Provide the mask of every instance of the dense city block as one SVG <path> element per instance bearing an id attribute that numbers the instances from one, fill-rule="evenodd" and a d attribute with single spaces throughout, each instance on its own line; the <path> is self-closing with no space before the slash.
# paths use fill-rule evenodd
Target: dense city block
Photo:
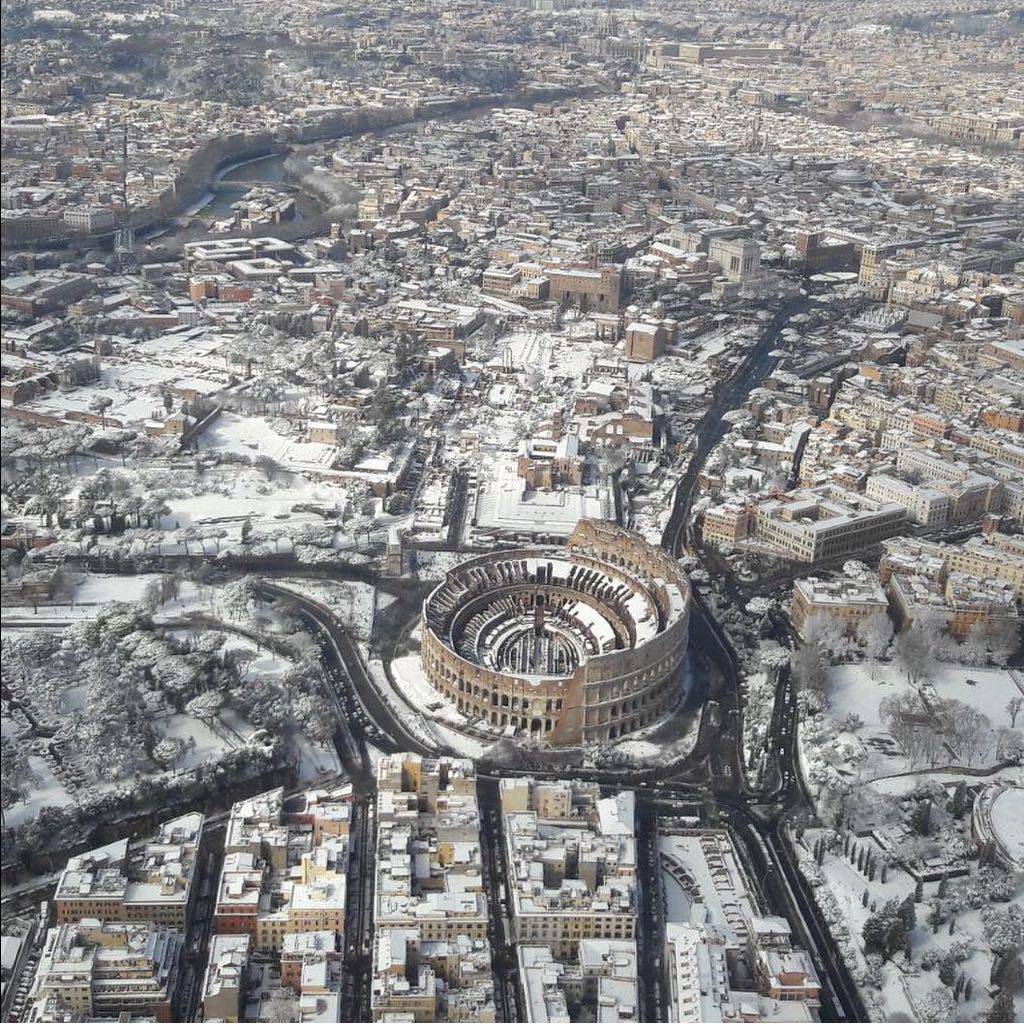
<path id="1" fill-rule="evenodd" d="M 0 132 L 0 551 L 2 555 L 0 1019 L 21 1022 L 600 1022 L 1009 1022 L 1024 1011 L 1024 11 L 974 0 L 724 0 L 387 0 L 224 0 L 2 0 Z"/>

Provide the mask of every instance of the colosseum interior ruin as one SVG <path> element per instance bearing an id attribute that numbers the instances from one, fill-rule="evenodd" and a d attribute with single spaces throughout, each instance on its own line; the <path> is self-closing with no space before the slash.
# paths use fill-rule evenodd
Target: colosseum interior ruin
<path id="1" fill-rule="evenodd" d="M 650 725 L 673 709 L 683 694 L 679 668 L 687 650 L 690 584 L 673 559 L 638 536 L 604 521 L 582 520 L 563 548 L 530 548 L 500 551 L 459 564 L 428 596 L 423 604 L 421 661 L 429 682 L 462 714 L 516 737 L 530 736 L 558 747 L 615 740 Z"/>

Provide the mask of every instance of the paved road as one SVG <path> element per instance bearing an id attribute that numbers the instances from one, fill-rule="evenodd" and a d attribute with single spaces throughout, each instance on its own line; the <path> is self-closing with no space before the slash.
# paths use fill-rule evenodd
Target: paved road
<path id="1" fill-rule="evenodd" d="M 515 949 L 507 926 L 511 916 L 503 895 L 506 891 L 505 882 L 509 875 L 501 824 L 499 783 L 496 777 L 478 779 L 478 796 L 483 867 L 483 882 L 488 904 L 489 922 L 488 934 L 491 945 L 496 1010 L 498 1019 L 504 1021 L 514 1021 L 523 1019 L 520 1013 L 520 990 Z"/>
<path id="2" fill-rule="evenodd" d="M 806 800 L 796 747 L 797 708 L 795 690 L 788 669 L 779 673 L 772 722 L 768 733 L 769 763 L 774 772 L 773 786 L 762 792 L 750 791 L 742 774 L 742 704 L 739 698 L 739 666 L 729 638 L 698 594 L 694 595 L 691 632 L 699 637 L 702 652 L 716 665 L 723 679 L 717 695 L 719 725 L 708 781 L 716 790 L 718 804 L 729 816 L 757 866 L 772 905 L 783 912 L 813 955 L 826 987 L 822 1004 L 828 1019 L 867 1019 L 864 1006 L 793 857 L 780 822 L 787 810 Z M 797 299 L 782 305 L 727 386 L 721 390 L 698 426 L 694 453 L 674 492 L 673 509 L 663 535 L 662 546 L 676 557 L 693 546 L 688 524 L 698 480 L 710 453 L 730 428 L 723 415 L 743 404 L 749 395 L 771 373 L 776 361 L 770 354 L 790 319 L 807 308 L 807 299 Z M 649 974 L 652 968 L 649 953 L 641 969 Z M 765 808 L 765 821 L 754 813 L 760 806 Z M 727 771 L 736 771 L 736 780 L 722 777 Z M 653 917 L 647 925 L 658 927 Z"/>
<path id="3" fill-rule="evenodd" d="M 807 300 L 802 298 L 789 301 L 780 308 L 743 360 L 733 377 L 717 394 L 714 401 L 702 418 L 696 430 L 696 444 L 686 471 L 680 479 L 674 493 L 672 513 L 663 533 L 662 546 L 677 557 L 687 545 L 687 527 L 698 478 L 710 453 L 731 427 L 724 415 L 742 405 L 753 390 L 765 380 L 776 366 L 777 361 L 771 354 L 790 319 L 807 308 Z"/>
<path id="4" fill-rule="evenodd" d="M 666 1019 L 667 1008 L 663 986 L 661 959 L 664 943 L 663 895 L 657 845 L 658 814 L 656 808 L 645 802 L 639 802 L 637 811 L 636 836 L 638 893 L 637 939 L 640 1021 L 661 1021 Z"/>
<path id="5" fill-rule="evenodd" d="M 351 825 L 344 948 L 343 1019 L 347 1021 L 364 1021 L 370 1019 L 370 988 L 372 973 L 372 933 L 374 890 L 375 844 L 376 839 L 374 802 L 371 795 L 363 794 L 356 798 Z"/>

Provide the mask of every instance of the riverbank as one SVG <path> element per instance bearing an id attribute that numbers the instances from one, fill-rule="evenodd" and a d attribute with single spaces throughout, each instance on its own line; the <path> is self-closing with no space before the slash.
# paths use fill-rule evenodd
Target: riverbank
<path id="1" fill-rule="evenodd" d="M 275 148 L 266 148 L 262 139 L 259 151 L 243 157 L 226 160 L 215 169 L 204 186 L 204 191 L 191 206 L 152 229 L 152 237 L 159 233 L 161 243 L 204 240 L 215 235 L 203 225 L 173 227 L 173 221 L 183 216 L 198 216 L 221 198 L 210 186 L 235 178 L 243 179 L 250 185 L 257 182 L 271 186 L 286 179 L 285 163 L 298 147 L 323 145 L 353 137 L 393 133 L 431 122 L 463 120 L 481 116 L 494 109 L 596 95 L 600 89 L 588 86 L 578 90 L 556 87 L 520 90 L 512 93 L 488 95 L 411 107 L 386 108 L 372 105 L 328 116 L 297 137 L 291 137 Z M 249 233 L 253 237 L 273 235 L 289 242 L 312 236 L 327 228 L 321 218 L 333 201 L 308 180 L 294 182 L 298 187 L 297 199 L 306 205 L 302 220 L 286 224 L 267 224 Z M 244 188 L 227 201 L 221 215 L 226 216 L 231 203 L 242 197 Z"/>
<path id="2" fill-rule="evenodd" d="M 208 206 L 212 186 L 239 168 L 263 160 L 284 162 L 295 147 L 335 141 L 356 136 L 401 129 L 433 121 L 466 119 L 492 109 L 584 98 L 601 93 L 602 87 L 589 85 L 578 88 L 533 85 L 507 93 L 492 93 L 420 104 L 387 106 L 371 104 L 330 113 L 298 126 L 289 126 L 281 130 L 220 136 L 197 148 L 175 182 L 154 206 L 132 211 L 131 221 L 138 237 L 177 237 L 173 222 L 183 216 L 194 216 Z M 71 236 L 48 243 L 51 248 L 88 249 L 111 241 L 112 232 Z M 320 201 L 316 194 L 303 192 L 312 200 Z M 317 224 L 314 216 L 307 226 L 312 230 Z"/>

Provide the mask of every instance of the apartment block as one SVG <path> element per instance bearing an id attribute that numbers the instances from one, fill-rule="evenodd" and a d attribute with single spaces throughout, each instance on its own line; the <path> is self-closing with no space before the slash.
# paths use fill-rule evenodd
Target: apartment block
<path id="1" fill-rule="evenodd" d="M 957 640 L 964 640 L 976 625 L 986 631 L 1002 627 L 1020 633 L 1020 615 L 1010 583 L 988 580 L 951 571 L 943 580 L 922 575 L 893 574 L 886 587 L 891 600 L 894 616 L 899 627 L 903 629 L 920 620 L 938 623 Z"/>
<path id="2" fill-rule="evenodd" d="M 217 889 L 214 922 L 215 933 L 227 935 L 249 934 L 256 951 L 280 951 L 286 936 L 325 930 L 343 936 L 345 923 L 352 789 L 348 785 L 327 791 L 312 791 L 306 795 L 303 808 L 285 812 L 281 788 L 235 803 L 226 827 L 224 858 Z"/>
<path id="3" fill-rule="evenodd" d="M 327 950 L 308 951 L 303 958 L 297 988 L 299 995 L 297 1024 L 323 1024 L 340 1020 L 342 1007 L 342 994 L 344 971 L 340 957 Z"/>
<path id="4" fill-rule="evenodd" d="M 215 935 L 211 937 L 205 974 L 203 980 L 201 1000 L 202 1013 L 205 1020 L 217 1020 L 232 1024 L 241 1020 L 246 987 L 246 976 L 251 950 L 251 939 L 248 934 L 240 935 Z"/>
<path id="5" fill-rule="evenodd" d="M 517 962 L 526 1020 L 530 1024 L 576 1020 L 590 1020 L 613 1023 L 637 1020 L 638 1004 L 636 943 L 632 940 L 605 940 L 587 939 L 580 942 L 578 959 L 574 961 L 557 961 L 547 945 L 518 945 Z"/>
<path id="6" fill-rule="evenodd" d="M 145 1018 L 163 1022 L 176 1020 L 184 941 L 182 934 L 173 929 L 153 924 L 85 921 L 75 924 L 62 924 L 48 930 L 29 995 L 28 1021 L 62 1021 L 70 1019 L 104 1019 L 108 1020 Z"/>
<path id="7" fill-rule="evenodd" d="M 636 849 L 634 833 L 634 793 L 627 791 L 602 799 L 594 788 L 570 782 L 540 784 L 531 779 L 502 780 L 501 797 L 514 937 L 518 943 L 547 945 L 558 959 L 577 956 L 581 942 L 588 939 L 626 941 L 636 938 Z"/>
<path id="8" fill-rule="evenodd" d="M 880 502 L 897 504 L 906 509 L 909 520 L 920 525 L 938 528 L 947 524 L 951 504 L 949 495 L 935 487 L 915 485 L 885 473 L 878 473 L 868 478 L 865 490 L 866 496 Z"/>
<path id="9" fill-rule="evenodd" d="M 371 1008 L 375 1022 L 391 1014 L 410 1014 L 415 1021 L 495 1020 L 487 899 L 483 889 L 483 864 L 474 766 L 470 760 L 445 757 L 432 760 L 407 752 L 382 757 L 377 768 L 377 847 L 374 914 L 375 935 Z"/>
<path id="10" fill-rule="evenodd" d="M 810 562 L 853 555 L 899 532 L 906 522 L 906 509 L 894 503 L 883 503 L 831 485 L 797 490 L 753 505 L 751 537 L 782 555 L 798 561 Z"/>
<path id="11" fill-rule="evenodd" d="M 105 922 L 152 922 L 185 931 L 189 921 L 195 897 L 195 881 L 204 817 L 201 813 L 191 813 L 162 824 L 152 839 L 134 843 L 124 839 L 70 858 L 58 882 L 54 898 L 57 921 L 61 923 L 90 919 Z"/>
<path id="12" fill-rule="evenodd" d="M 953 572 L 998 583 L 1007 583 L 1019 603 L 1024 602 L 1024 547 L 1016 537 L 997 532 L 969 539 L 959 544 L 944 543 L 907 538 L 893 538 L 883 543 L 883 554 L 879 567 L 880 580 L 885 584 L 893 574 L 923 575 L 943 582 Z"/>
<path id="13" fill-rule="evenodd" d="M 659 833 L 658 846 L 666 919 L 663 968 L 669 1020 L 681 1022 L 720 1021 L 817 1021 L 821 986 L 808 953 L 794 944 L 788 923 L 782 918 L 765 915 L 757 890 L 747 875 L 730 832 L 726 830 L 671 827 Z"/>
<path id="14" fill-rule="evenodd" d="M 387 927 L 377 930 L 375 940 L 372 1007 L 374 1020 L 392 1019 L 394 1014 L 407 1014 L 415 1021 L 475 1021 L 492 1022 L 496 1020 L 490 944 L 487 939 L 474 939 L 464 936 L 443 940 L 423 940 L 421 929 Z"/>
<path id="15" fill-rule="evenodd" d="M 813 577 L 795 581 L 791 607 L 791 618 L 794 628 L 801 637 L 805 636 L 807 624 L 815 618 L 841 622 L 849 633 L 855 633 L 860 625 L 876 614 L 888 614 L 888 601 L 884 591 L 874 574 L 865 570 L 854 575 L 845 574 L 836 579 L 825 580 Z"/>
<path id="16" fill-rule="evenodd" d="M 665 971 L 670 1020 L 684 1024 L 709 1021 L 786 1022 L 816 1021 L 820 984 L 807 954 L 802 951 L 771 949 L 758 950 L 755 955 L 756 986 L 734 989 L 732 983 L 736 949 L 721 930 L 703 923 L 672 923 L 666 925 Z"/>
<path id="17" fill-rule="evenodd" d="M 704 512 L 701 529 L 704 542 L 718 546 L 731 546 L 744 539 L 748 536 L 750 524 L 750 515 L 748 507 L 740 502 L 728 502 L 723 504 L 710 507 Z"/>
<path id="18" fill-rule="evenodd" d="M 307 932 L 299 932 L 287 935 L 283 939 L 280 953 L 281 983 L 297 990 L 301 987 L 301 979 L 304 966 L 308 963 L 316 963 L 322 960 L 341 960 L 340 938 L 335 932 L 328 930 Z"/>

